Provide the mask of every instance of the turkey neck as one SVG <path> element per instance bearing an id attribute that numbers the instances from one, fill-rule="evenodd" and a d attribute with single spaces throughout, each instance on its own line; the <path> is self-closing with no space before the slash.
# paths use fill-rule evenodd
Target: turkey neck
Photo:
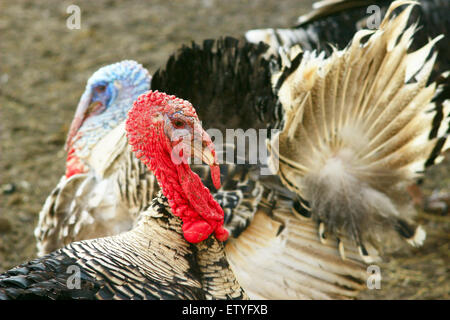
<path id="1" fill-rule="evenodd" d="M 225 254 L 223 244 L 212 235 L 208 239 L 196 244 L 192 244 L 186 241 L 183 236 L 181 219 L 173 215 L 167 201 L 160 191 L 152 203 L 151 207 L 141 215 L 140 223 L 134 230 L 119 236 L 124 246 L 129 246 L 133 243 L 133 249 L 144 264 L 144 270 L 151 272 L 154 264 L 155 254 L 157 259 L 173 266 L 184 262 L 189 264 L 189 270 L 193 274 L 189 277 L 199 281 L 206 294 L 205 299 L 248 299 L 247 295 L 238 282 L 229 264 Z"/>
<path id="2" fill-rule="evenodd" d="M 197 263 L 202 276 L 202 284 L 207 294 L 207 299 L 248 299 L 248 296 L 237 280 L 234 273 L 229 264 L 225 252 L 223 243 L 216 240 L 214 236 L 210 236 L 208 239 L 194 245 L 197 251 Z"/>

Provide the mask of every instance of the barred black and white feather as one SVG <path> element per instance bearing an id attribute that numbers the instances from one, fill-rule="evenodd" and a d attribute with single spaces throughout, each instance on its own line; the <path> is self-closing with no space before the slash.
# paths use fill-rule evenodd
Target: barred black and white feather
<path id="1" fill-rule="evenodd" d="M 198 244 L 187 243 L 182 234 L 181 220 L 173 215 L 165 197 L 159 192 L 148 209 L 142 212 L 139 224 L 131 231 L 110 237 L 75 242 L 47 255 L 16 267 L 0 275 L 0 300 L 19 299 L 89 299 L 125 300 L 136 299 L 246 299 L 246 294 L 237 282 L 224 254 L 223 244 L 218 242 L 213 236 Z"/>

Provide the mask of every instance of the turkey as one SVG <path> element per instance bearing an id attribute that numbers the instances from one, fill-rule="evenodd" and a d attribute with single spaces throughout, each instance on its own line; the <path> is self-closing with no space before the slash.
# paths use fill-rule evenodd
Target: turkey
<path id="1" fill-rule="evenodd" d="M 409 5 L 394 20 L 384 19 L 378 31 L 364 30 L 357 32 L 348 47 L 342 51 L 335 50 L 328 58 L 314 52 L 299 53 L 293 49 L 291 65 L 298 61 L 295 70 L 288 66 L 273 79 L 286 115 L 286 122 L 280 133 L 271 140 L 271 158 L 284 184 L 301 198 L 303 214 L 310 216 L 318 223 L 320 236 L 324 241 L 331 237 L 340 238 L 344 233 L 352 238 L 365 260 L 370 263 L 372 259 L 366 247 L 367 242 L 375 245 L 390 235 L 390 230 L 395 230 L 413 246 L 421 245 L 425 237 L 425 231 L 412 221 L 415 211 L 409 202 L 406 187 L 423 173 L 429 157 L 448 150 L 448 121 L 436 121 L 436 104 L 431 101 L 438 91 L 436 83 L 428 84 L 437 53 L 431 49 L 443 36 L 432 39 L 424 46 L 412 52 L 408 51 L 417 28 L 417 24 L 407 25 L 413 5 Z M 388 18 L 404 2 L 394 2 L 386 14 Z M 442 106 L 444 114 L 449 114 L 449 105 L 447 100 Z M 431 130 L 436 130 L 436 138 L 429 138 Z M 434 160 L 442 160 L 441 155 Z"/>
<path id="2" fill-rule="evenodd" d="M 223 227 L 223 211 L 196 174 L 191 171 L 187 162 L 190 157 L 201 159 L 211 166 L 211 175 L 215 185 L 220 187 L 220 176 L 213 143 L 202 127 L 193 106 L 188 102 L 155 90 L 139 97 L 130 111 L 126 126 L 128 138 L 137 156 L 153 171 L 162 189 L 141 216 L 138 226 L 127 232 L 115 236 L 76 242 L 45 256 L 21 265 L 0 275 L 0 299 L 219 299 L 246 299 L 246 294 L 235 278 L 227 262 L 221 241 L 229 235 Z M 198 143 L 202 147 L 193 149 L 192 153 L 177 153 L 179 162 L 172 161 L 172 155 L 178 146 L 189 150 Z"/>
<path id="3" fill-rule="evenodd" d="M 221 177 L 224 182 L 222 188 L 213 194 L 226 212 L 225 226 L 229 229 L 231 235 L 225 247 L 229 261 L 240 283 L 252 298 L 343 298 L 354 297 L 364 288 L 367 275 L 363 261 L 377 259 L 377 251 L 367 243 L 362 253 L 346 233 L 338 238 L 329 237 L 325 242 L 322 231 L 320 238 L 317 234 L 317 220 L 309 218 L 310 213 L 305 211 L 306 202 L 298 200 L 297 192 L 288 191 L 277 176 L 261 176 L 259 165 L 221 165 Z M 169 59 L 165 68 L 155 73 L 152 79 L 152 89 L 169 92 L 193 102 L 205 128 L 219 128 L 222 132 L 229 128 L 256 129 L 269 128 L 281 129 L 287 118 L 278 100 L 276 93 L 272 91 L 271 74 L 277 71 L 278 59 L 266 60 L 267 46 L 226 38 L 218 41 L 205 41 L 202 46 L 194 44 L 190 47 L 185 47 Z M 110 132 L 107 150 L 113 154 L 121 154 L 126 160 L 131 153 L 127 148 L 123 124 Z M 143 181 L 152 176 L 137 166 L 122 164 L 123 176 L 143 177 Z M 141 203 L 143 193 L 136 193 L 133 180 L 126 179 L 121 194 Z M 285 68 L 275 82 L 282 84 L 298 65 L 291 63 L 291 69 Z M 206 186 L 214 191 L 214 184 L 204 171 L 201 175 Z M 216 147 L 220 149 L 220 143 L 215 141 Z M 301 55 L 296 61 L 301 62 Z M 403 26 L 397 26 L 401 31 Z"/>
<path id="4" fill-rule="evenodd" d="M 149 90 L 151 78 L 147 70 L 135 61 L 122 61 L 99 69 L 90 77 L 79 103 L 69 131 L 66 146 L 67 151 L 66 174 L 62 176 L 58 184 L 48 197 L 39 215 L 39 220 L 35 231 L 38 253 L 41 256 L 60 248 L 73 241 L 107 236 L 130 230 L 134 223 L 135 216 L 146 206 L 155 194 L 156 182 L 149 177 L 143 182 L 139 176 L 126 175 L 133 165 L 143 170 L 143 165 L 129 153 L 130 162 L 125 170 L 116 170 L 115 164 L 126 161 L 115 161 L 122 156 L 120 152 L 127 145 L 126 140 L 121 141 L 123 145 L 109 145 L 111 131 L 122 124 L 134 100 L 141 94 Z M 121 198 L 116 194 L 126 194 L 122 187 L 130 179 L 134 179 L 139 187 L 138 192 L 142 192 L 139 203 L 134 202 L 125 196 Z"/>

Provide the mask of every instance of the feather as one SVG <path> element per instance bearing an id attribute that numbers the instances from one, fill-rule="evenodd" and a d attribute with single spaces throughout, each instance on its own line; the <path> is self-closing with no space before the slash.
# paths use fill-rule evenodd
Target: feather
<path id="1" fill-rule="evenodd" d="M 181 229 L 181 220 L 174 216 L 163 195 L 159 193 L 146 211 L 142 213 L 142 219 L 133 230 L 115 236 L 75 242 L 44 256 L 21 265 L 0 275 L 0 300 L 21 299 L 46 299 L 50 300 L 65 299 L 90 300 L 101 299 L 115 300 L 168 299 L 245 299 L 246 295 L 234 277 L 224 255 L 223 245 L 211 237 L 202 243 L 193 245 L 184 240 Z M 78 284 L 72 282 L 76 278 L 80 280 Z"/>
<path id="2" fill-rule="evenodd" d="M 317 225 L 309 219 L 294 217 L 291 211 L 292 201 L 278 198 L 269 214 L 260 208 L 256 213 L 249 227 L 237 238 L 230 239 L 225 248 L 228 259 L 233 270 L 238 280 L 252 299 L 331 299 L 354 298 L 364 287 L 367 276 L 364 264 L 358 254 L 355 246 L 347 239 L 342 239 L 339 245 L 336 240 L 331 239 L 324 244 L 320 240 L 316 232 Z M 343 251 L 345 243 L 345 260 L 338 253 L 338 247 Z M 374 257 L 378 256 L 376 251 L 371 251 Z"/>
<path id="3" fill-rule="evenodd" d="M 378 19 L 385 15 L 393 0 L 325 0 L 314 3 L 313 10 L 298 18 L 297 24 L 288 28 L 271 28 L 246 31 L 245 36 L 248 41 L 254 43 L 264 42 L 270 46 L 269 52 L 276 55 L 280 47 L 287 51 L 294 45 L 298 45 L 305 51 L 319 50 L 324 51 L 330 56 L 333 52 L 333 48 L 343 49 L 351 40 L 356 32 L 362 29 L 373 29 L 378 28 Z M 416 31 L 414 47 L 416 49 L 425 45 L 430 38 L 434 38 L 443 33 L 447 38 L 450 28 L 450 21 L 446 14 L 450 8 L 450 2 L 439 0 L 418 0 L 419 5 L 412 11 L 409 22 L 419 21 L 422 27 Z M 440 74 L 450 68 L 449 49 L 444 40 L 436 44 L 440 54 L 431 78 L 433 82 Z"/>
<path id="4" fill-rule="evenodd" d="M 442 136 L 429 139 L 436 113 L 432 100 L 436 93 L 436 84 L 428 83 L 437 55 L 431 52 L 440 37 L 435 38 L 423 47 L 413 52 L 408 52 L 418 25 L 407 26 L 414 5 L 408 5 L 398 16 L 392 17 L 392 13 L 397 7 L 412 3 L 407 1 L 395 1 L 390 7 L 378 30 L 362 30 L 356 33 L 351 43 L 341 51 L 336 50 L 327 58 L 313 53 L 306 55 L 296 70 L 291 71 L 279 88 L 278 94 L 285 113 L 285 125 L 281 133 L 272 140 L 269 147 L 274 161 L 279 160 L 279 174 L 286 186 L 308 201 L 314 220 L 318 221 L 321 238 L 329 232 L 339 238 L 346 234 L 356 242 L 363 257 L 369 263 L 366 241 L 375 243 L 379 234 L 385 233 L 384 226 L 411 225 L 414 210 L 406 204 L 405 185 L 414 181 L 424 169 L 427 161 L 436 149 Z M 417 229 L 415 233 L 399 233 L 403 235 L 410 234 L 409 242 L 416 245 L 423 241 L 425 231 Z"/>
<path id="5" fill-rule="evenodd" d="M 47 199 L 40 213 L 40 219 L 35 230 L 39 256 L 49 253 L 74 241 L 114 235 L 131 229 L 137 221 L 140 211 L 146 208 L 159 189 L 155 178 L 134 155 L 127 143 L 123 122 L 106 135 L 91 151 L 92 167 L 91 171 L 85 174 L 78 174 L 68 178 L 62 177 L 59 183 Z"/>

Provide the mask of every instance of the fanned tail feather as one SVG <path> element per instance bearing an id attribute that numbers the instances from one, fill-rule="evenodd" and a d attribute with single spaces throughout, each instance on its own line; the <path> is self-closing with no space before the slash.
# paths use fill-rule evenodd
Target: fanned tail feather
<path id="1" fill-rule="evenodd" d="M 288 66 L 274 77 L 279 98 L 286 113 L 284 129 L 271 140 L 272 162 L 279 161 L 278 172 L 284 184 L 306 200 L 322 234 L 330 233 L 340 238 L 346 233 L 356 242 L 363 257 L 367 255 L 367 243 L 376 244 L 387 230 L 395 230 L 415 246 L 421 245 L 425 237 L 424 230 L 415 225 L 412 219 L 415 211 L 408 198 L 405 187 L 419 178 L 430 158 L 435 162 L 443 150 L 447 150 L 448 122 L 435 114 L 449 115 L 449 101 L 441 102 L 438 108 L 433 100 L 437 92 L 436 83 L 427 83 L 436 58 L 434 46 L 441 37 L 430 40 L 428 44 L 414 52 L 408 52 L 418 25 L 407 25 L 415 1 L 397 1 L 392 3 L 378 30 L 362 30 L 356 33 L 351 43 L 342 51 L 335 50 L 328 59 L 313 52 L 303 52 L 301 63 L 293 70 Z M 409 5 L 393 18 L 393 10 L 405 4 Z"/>

